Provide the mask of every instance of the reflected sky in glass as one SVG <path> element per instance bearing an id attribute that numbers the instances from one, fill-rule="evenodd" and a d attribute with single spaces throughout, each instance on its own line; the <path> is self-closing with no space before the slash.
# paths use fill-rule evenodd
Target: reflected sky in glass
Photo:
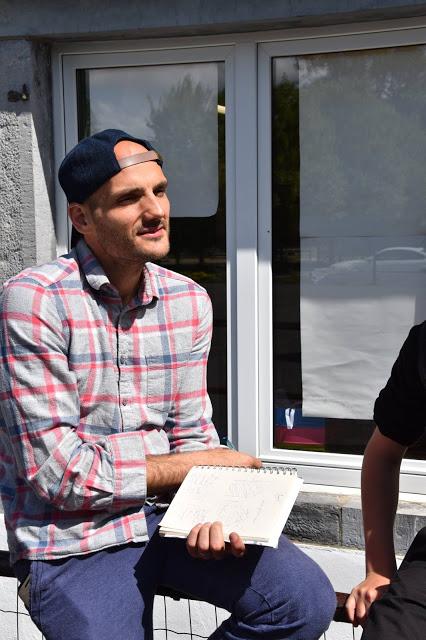
<path id="1" fill-rule="evenodd" d="M 192 63 L 186 64 L 90 69 L 79 72 L 77 83 L 81 108 L 79 126 L 80 138 L 107 128 L 118 128 L 138 137 L 148 139 L 164 157 L 164 169 L 169 181 L 169 191 L 172 204 L 172 217 L 203 217 L 215 215 L 218 205 L 218 116 L 219 84 L 218 63 Z"/>

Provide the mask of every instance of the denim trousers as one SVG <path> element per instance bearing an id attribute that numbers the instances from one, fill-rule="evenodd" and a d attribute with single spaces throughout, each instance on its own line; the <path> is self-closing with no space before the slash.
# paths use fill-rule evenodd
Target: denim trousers
<path id="1" fill-rule="evenodd" d="M 328 627 L 335 609 L 335 594 L 327 577 L 312 560 L 282 535 L 278 549 L 250 546 L 242 558 L 227 557 L 221 560 L 203 560 L 190 558 L 184 540 L 160 538 L 156 529 L 164 513 L 148 506 L 146 513 L 150 542 L 142 544 L 133 544 L 105 549 L 94 553 L 52 561 L 34 561 L 17 564 L 15 570 L 18 578 L 22 580 L 25 566 L 30 569 L 30 615 L 47 640 L 153 640 L 152 612 L 154 596 L 158 585 L 167 586 L 228 610 L 230 615 L 211 636 L 211 640 L 289 639 L 294 640 L 317 640 Z"/>
<path id="2" fill-rule="evenodd" d="M 426 636 L 426 526 L 417 533 L 400 567 L 383 597 L 372 605 L 364 629 L 362 640 L 425 640 Z"/>

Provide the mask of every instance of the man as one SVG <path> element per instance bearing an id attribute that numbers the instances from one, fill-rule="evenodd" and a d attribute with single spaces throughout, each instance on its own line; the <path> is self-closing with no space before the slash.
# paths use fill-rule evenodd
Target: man
<path id="1" fill-rule="evenodd" d="M 334 594 L 326 577 L 316 565 L 282 536 L 279 549 L 246 548 L 236 532 L 225 546 L 220 523 L 199 523 L 185 541 L 160 538 L 156 530 L 171 491 L 177 488 L 193 464 L 256 467 L 262 464 L 257 458 L 219 446 L 206 387 L 206 368 L 211 336 L 211 306 L 206 291 L 187 278 L 150 263 L 164 257 L 169 249 L 169 204 L 161 159 L 149 143 L 117 130 L 106 130 L 82 141 L 65 157 L 58 174 L 68 200 L 70 220 L 82 238 L 72 252 L 52 263 L 24 271 L 5 285 L 1 319 L 2 489 L 12 562 L 19 580 L 30 583 L 29 611 L 47 640 L 133 640 L 152 637 L 152 604 L 157 585 L 163 584 L 207 600 L 233 613 L 212 636 L 217 639 L 282 638 L 313 640 L 327 627 L 334 609 Z"/>
<path id="2" fill-rule="evenodd" d="M 348 614 L 355 625 L 362 624 L 364 628 L 362 640 L 424 640 L 426 636 L 426 526 L 417 535 L 397 572 L 393 540 L 393 527 L 398 501 L 400 464 L 408 446 L 412 444 L 425 432 L 426 418 L 426 323 L 412 328 L 392 369 L 391 377 L 375 402 L 374 418 L 377 426 L 366 448 L 362 473 L 362 496 L 366 554 L 366 579 L 353 589 L 347 603 Z"/>

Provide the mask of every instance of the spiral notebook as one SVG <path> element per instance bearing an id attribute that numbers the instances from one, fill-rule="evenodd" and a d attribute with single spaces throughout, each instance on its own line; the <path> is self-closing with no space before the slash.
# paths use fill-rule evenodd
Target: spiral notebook
<path id="1" fill-rule="evenodd" d="M 298 476 L 295 469 L 286 467 L 264 467 L 260 469 L 249 469 L 241 467 L 209 466 L 196 466 L 191 469 L 173 499 L 159 527 L 160 536 L 186 538 L 192 528 L 198 523 L 222 521 L 225 540 L 229 540 L 230 533 L 237 532 L 246 543 L 277 547 L 280 536 L 303 482 Z"/>

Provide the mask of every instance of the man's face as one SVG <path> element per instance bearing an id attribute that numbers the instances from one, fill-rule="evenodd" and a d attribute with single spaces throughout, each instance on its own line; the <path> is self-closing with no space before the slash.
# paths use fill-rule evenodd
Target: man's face
<path id="1" fill-rule="evenodd" d="M 156 261 L 166 256 L 169 251 L 169 221 L 170 205 L 166 193 L 167 181 L 161 168 L 156 162 L 151 161 L 132 165 L 123 169 L 93 194 L 85 204 L 88 226 L 84 232 L 85 240 L 101 262 L 137 263 L 142 264 L 148 261 Z M 115 153 L 118 159 L 147 151 L 143 146 L 130 141 L 120 141 L 115 148 Z"/>

